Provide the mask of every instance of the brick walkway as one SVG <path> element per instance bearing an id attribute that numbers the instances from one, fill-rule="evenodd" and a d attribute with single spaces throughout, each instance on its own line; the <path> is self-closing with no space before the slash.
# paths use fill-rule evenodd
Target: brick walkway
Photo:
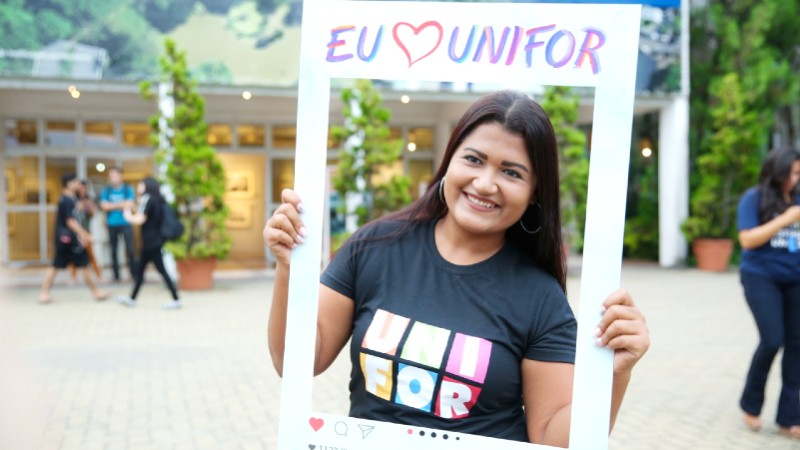
<path id="1" fill-rule="evenodd" d="M 94 302 L 85 288 L 64 286 L 65 273 L 52 293 L 56 303 L 44 307 L 35 304 L 41 272 L 0 271 L 5 291 L 0 306 L 0 449 L 274 449 L 281 384 L 271 367 L 266 346 L 266 324 L 272 283 L 268 273 L 222 274 L 213 291 L 184 293 L 185 309 L 174 312 L 159 309 L 169 294 L 155 278 L 143 288 L 138 307 L 129 310 L 113 302 Z M 664 270 L 651 265 L 625 264 L 623 282 L 647 316 L 653 347 L 637 368 L 611 440 L 611 449 L 800 449 L 800 443 L 778 436 L 773 420 L 779 382 L 777 361 L 771 377 L 762 433 L 752 433 L 742 426 L 737 401 L 746 367 L 756 343 L 755 327 L 741 293 L 736 273 L 712 274 L 691 270 Z M 346 413 L 348 363 L 340 358 L 330 370 L 315 380 L 315 410 L 340 414 Z M 578 298 L 578 278 L 570 277 L 570 295 Z M 128 285 L 109 286 L 117 294 L 126 293 Z M 10 444 L 2 435 L 10 431 L 19 441 Z"/>

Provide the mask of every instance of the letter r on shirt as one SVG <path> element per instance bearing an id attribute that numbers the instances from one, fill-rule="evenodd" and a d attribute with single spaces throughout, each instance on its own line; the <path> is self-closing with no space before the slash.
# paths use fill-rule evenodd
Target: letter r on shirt
<path id="1" fill-rule="evenodd" d="M 448 377 L 443 377 L 435 412 L 440 417 L 449 419 L 460 418 L 468 416 L 471 408 L 475 404 L 482 389 L 455 380 Z"/>

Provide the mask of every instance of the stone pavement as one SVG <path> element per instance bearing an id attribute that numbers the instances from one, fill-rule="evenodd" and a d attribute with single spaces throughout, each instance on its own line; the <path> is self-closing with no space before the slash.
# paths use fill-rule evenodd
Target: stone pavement
<path id="1" fill-rule="evenodd" d="M 270 272 L 220 273 L 213 291 L 183 293 L 186 308 L 175 312 L 159 309 L 169 295 L 154 275 L 143 289 L 138 307 L 129 310 L 111 301 L 94 302 L 85 288 L 64 286 L 65 273 L 53 291 L 54 305 L 41 306 L 35 303 L 42 272 L 0 270 L 4 292 L 0 301 L 0 449 L 275 449 L 281 383 L 271 367 L 266 344 L 266 325 L 272 283 Z M 737 400 L 749 359 L 757 341 L 754 324 L 744 302 L 736 273 L 712 274 L 689 269 L 664 270 L 653 265 L 625 263 L 622 281 L 646 315 L 651 332 L 652 349 L 635 370 L 634 377 L 610 442 L 610 449 L 800 449 L 800 442 L 778 436 L 773 420 L 779 383 L 779 359 L 773 367 L 764 413 L 765 429 L 755 434 L 742 426 Z M 330 370 L 315 380 L 314 410 L 339 414 L 346 414 L 348 362 L 340 358 Z M 580 280 L 574 276 L 569 279 L 570 298 L 577 298 Z M 109 286 L 117 294 L 126 293 L 128 285 Z"/>

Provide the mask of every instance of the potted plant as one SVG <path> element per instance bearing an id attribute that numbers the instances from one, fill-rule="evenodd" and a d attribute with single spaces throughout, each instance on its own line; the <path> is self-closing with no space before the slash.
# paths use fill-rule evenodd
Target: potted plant
<path id="1" fill-rule="evenodd" d="M 541 106 L 547 113 L 554 128 L 558 147 L 562 223 L 565 255 L 573 249 L 578 251 L 582 249 L 585 224 L 588 187 L 589 161 L 586 151 L 586 135 L 577 126 L 579 99 L 572 91 L 570 87 L 552 86 L 546 89 Z"/>
<path id="2" fill-rule="evenodd" d="M 410 183 L 407 176 L 400 174 L 394 174 L 390 177 L 382 176 L 382 172 L 401 158 L 403 149 L 401 140 L 391 138 L 388 124 L 392 114 L 383 104 L 382 96 L 370 80 L 357 79 L 353 87 L 344 88 L 340 93 L 343 104 L 344 126 L 332 126 L 332 137 L 342 144 L 337 169 L 332 178 L 332 184 L 342 200 L 342 211 L 346 216 L 346 231 L 340 236 L 333 236 L 331 249 L 335 252 L 344 241 L 363 224 L 384 214 L 398 210 L 411 202 Z"/>
<path id="3" fill-rule="evenodd" d="M 758 169 L 759 151 L 762 145 L 763 133 L 758 112 L 748 107 L 739 77 L 736 73 L 731 72 L 713 81 L 711 86 L 712 104 L 708 107 L 712 126 L 706 146 L 707 151 L 696 158 L 697 185 L 690 197 L 690 215 L 681 227 L 686 238 L 692 245 L 698 268 L 705 270 L 726 271 L 733 251 L 733 239 L 736 234 L 736 219 L 738 200 L 742 193 L 756 182 Z"/>
<path id="4" fill-rule="evenodd" d="M 185 233 L 178 239 L 165 243 L 165 249 L 173 254 L 177 262 L 181 289 L 207 289 L 213 286 L 212 275 L 217 259 L 225 259 L 233 243 L 224 225 L 229 211 L 223 201 L 226 185 L 224 168 L 214 148 L 207 144 L 207 125 L 204 118 L 204 99 L 197 91 L 196 82 L 192 80 L 187 66 L 185 54 L 177 49 L 173 40 L 165 39 L 165 54 L 161 59 L 161 82 L 168 85 L 169 94 L 174 100 L 174 115 L 170 117 L 164 116 L 162 111 L 150 119 L 153 144 L 158 148 L 155 154 L 157 163 L 162 167 L 161 181 L 171 188 L 174 199 L 173 203 L 185 228 Z M 141 96 L 151 100 L 155 98 L 150 81 L 140 84 Z"/>

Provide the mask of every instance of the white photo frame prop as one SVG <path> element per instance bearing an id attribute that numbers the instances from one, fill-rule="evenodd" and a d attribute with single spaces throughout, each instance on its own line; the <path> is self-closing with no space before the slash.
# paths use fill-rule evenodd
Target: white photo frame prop
<path id="1" fill-rule="evenodd" d="M 510 83 L 516 86 L 562 85 L 595 87 L 595 96 L 584 254 L 583 258 L 570 441 L 570 449 L 607 449 L 612 377 L 612 351 L 594 346 L 593 330 L 600 318 L 600 307 L 605 297 L 619 287 L 627 178 L 641 5 L 547 4 L 505 4 L 304 0 L 298 102 L 296 167 L 295 190 L 304 201 L 303 220 L 310 234 L 305 244 L 294 250 L 292 255 L 278 443 L 279 450 L 407 450 L 411 445 L 421 449 L 506 450 L 550 447 L 418 427 L 311 412 L 313 370 L 324 208 L 327 133 L 331 78 L 344 78 L 496 83 Z M 471 30 L 475 35 L 471 45 L 467 43 Z"/>

